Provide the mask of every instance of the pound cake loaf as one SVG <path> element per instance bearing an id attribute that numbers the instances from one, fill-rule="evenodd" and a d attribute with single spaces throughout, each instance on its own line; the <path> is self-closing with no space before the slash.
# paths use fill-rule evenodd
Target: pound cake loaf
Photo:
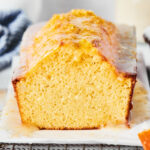
<path id="1" fill-rule="evenodd" d="M 41 24 L 34 25 L 29 28 L 24 35 L 21 47 L 20 59 L 20 63 L 17 69 L 15 70 L 12 81 L 19 109 L 22 122 L 26 124 L 34 125 L 42 129 L 87 129 L 100 128 L 104 126 L 123 124 L 129 126 L 129 121 L 128 123 L 131 108 L 132 96 L 136 79 L 136 47 L 135 32 L 134 28 L 124 25 L 115 25 L 97 16 L 92 11 L 80 10 L 76 9 L 68 13 L 54 15 L 45 25 Z"/>

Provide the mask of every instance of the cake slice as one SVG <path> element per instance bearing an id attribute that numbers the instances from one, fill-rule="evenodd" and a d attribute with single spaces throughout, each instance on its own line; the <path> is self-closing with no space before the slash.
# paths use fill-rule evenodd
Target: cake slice
<path id="1" fill-rule="evenodd" d="M 128 126 L 132 100 L 132 96 L 136 79 L 136 47 L 135 32 L 134 28 L 124 25 L 119 25 L 117 26 L 95 15 L 93 12 L 84 10 L 72 10 L 70 13 L 54 15 L 44 26 L 40 24 L 31 26 L 26 32 L 23 38 L 20 56 L 20 66 L 15 70 L 12 81 L 21 117 L 23 123 L 33 125 L 38 127 L 41 129 L 89 129 L 100 128 L 104 126 L 123 124 Z"/>

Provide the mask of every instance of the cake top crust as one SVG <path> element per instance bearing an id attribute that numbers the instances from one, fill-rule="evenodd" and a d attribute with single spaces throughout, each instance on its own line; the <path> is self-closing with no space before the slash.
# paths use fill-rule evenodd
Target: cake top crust
<path id="1" fill-rule="evenodd" d="M 82 43 L 87 42 L 97 49 L 100 55 L 111 64 L 115 67 L 117 72 L 122 74 L 128 76 L 136 75 L 136 45 L 135 32 L 134 28 L 124 25 L 116 25 L 101 18 L 95 15 L 92 11 L 81 10 L 73 10 L 68 13 L 62 14 L 55 14 L 43 27 L 43 24 L 35 25 L 31 26 L 26 32 L 23 38 L 23 41 L 21 47 L 21 60 L 19 68 L 17 72 L 17 76 L 22 76 L 38 63 L 40 60 L 60 47 L 64 46 L 69 46 L 73 48 L 77 48 L 81 46 Z"/>

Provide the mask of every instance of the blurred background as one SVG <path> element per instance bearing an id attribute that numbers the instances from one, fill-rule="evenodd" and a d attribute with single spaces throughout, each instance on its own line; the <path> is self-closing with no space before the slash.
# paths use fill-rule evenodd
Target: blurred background
<path id="1" fill-rule="evenodd" d="M 36 22 L 47 20 L 55 13 L 62 13 L 70 11 L 72 9 L 77 8 L 81 8 L 93 10 L 97 15 L 101 15 L 102 16 L 106 19 L 110 20 L 114 20 L 115 5 L 114 0 L 31 0 L 0 0 L 0 8 L 1 10 L 12 9 L 23 9 L 31 21 Z"/>
<path id="2" fill-rule="evenodd" d="M 34 23 L 41 21 L 45 21 L 49 19 L 55 13 L 62 13 L 70 11 L 72 9 L 77 8 L 81 8 L 88 9 L 93 11 L 98 15 L 99 15 L 108 20 L 113 21 L 119 23 L 124 23 L 132 25 L 135 25 L 137 28 L 137 36 L 139 41 L 143 41 L 142 34 L 145 28 L 150 25 L 150 0 L 0 0 L 0 10 L 4 10 L 21 9 L 25 12 L 28 18 Z"/>
<path id="3" fill-rule="evenodd" d="M 19 47 L 21 39 L 23 33 L 30 24 L 48 20 L 55 13 L 62 13 L 70 11 L 71 9 L 80 8 L 91 10 L 97 14 L 105 19 L 118 23 L 133 25 L 136 27 L 138 45 L 143 45 L 145 50 L 144 57 L 147 64 L 150 58 L 150 55 L 148 55 L 149 49 L 148 45 L 144 45 L 143 33 L 148 26 L 150 26 L 150 0 L 0 0 L 0 89 L 5 90 L 8 86 L 9 81 L 10 83 L 11 71 L 10 66 L 12 57 L 19 53 Z M 140 47 L 139 49 L 144 49 Z"/>

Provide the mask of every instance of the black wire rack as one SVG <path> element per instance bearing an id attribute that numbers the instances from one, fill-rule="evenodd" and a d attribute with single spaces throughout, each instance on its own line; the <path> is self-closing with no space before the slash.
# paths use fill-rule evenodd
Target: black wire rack
<path id="1" fill-rule="evenodd" d="M 107 145 L 99 144 L 91 145 L 85 144 L 87 145 L 83 144 L 72 144 L 74 145 L 68 144 L 17 144 L 1 143 L 0 146 L 0 150 L 143 150 L 143 148 L 141 147 L 124 146 L 114 145 L 116 146 L 112 145 Z"/>

